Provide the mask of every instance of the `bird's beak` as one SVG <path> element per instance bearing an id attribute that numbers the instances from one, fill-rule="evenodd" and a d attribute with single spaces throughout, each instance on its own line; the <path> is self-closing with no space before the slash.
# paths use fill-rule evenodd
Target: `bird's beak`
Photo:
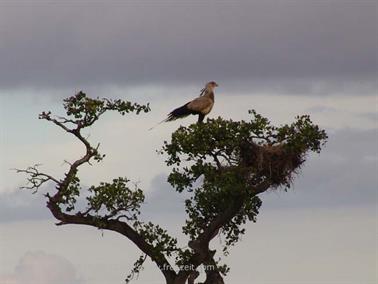
<path id="1" fill-rule="evenodd" d="M 216 82 L 215 85 L 215 87 L 218 87 L 219 86 Z"/>

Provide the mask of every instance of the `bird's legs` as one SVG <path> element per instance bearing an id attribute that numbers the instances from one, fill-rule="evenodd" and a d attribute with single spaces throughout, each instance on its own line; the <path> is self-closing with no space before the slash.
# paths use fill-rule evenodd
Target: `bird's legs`
<path id="1" fill-rule="evenodd" d="M 198 123 L 203 123 L 203 122 L 205 115 L 204 115 L 200 113 L 198 117 Z"/>

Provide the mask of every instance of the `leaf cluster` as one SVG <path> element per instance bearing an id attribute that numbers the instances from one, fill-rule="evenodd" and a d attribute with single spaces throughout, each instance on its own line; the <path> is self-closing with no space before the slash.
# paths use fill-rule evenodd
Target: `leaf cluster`
<path id="1" fill-rule="evenodd" d="M 160 226 L 156 225 L 151 222 L 146 222 L 146 223 L 139 221 L 135 221 L 133 225 L 134 228 L 138 233 L 149 245 L 153 246 L 154 255 L 157 258 L 164 255 L 170 256 L 178 250 L 177 245 L 177 239 L 170 236 L 167 231 Z"/>
<path id="2" fill-rule="evenodd" d="M 143 265 L 146 259 L 147 255 L 141 255 L 134 263 L 133 267 L 129 275 L 128 274 L 125 280 L 125 283 L 127 284 L 131 282 L 134 278 L 135 276 L 139 276 L 139 274 L 143 269 Z"/>
<path id="3" fill-rule="evenodd" d="M 145 198 L 143 191 L 138 188 L 131 189 L 128 185 L 130 181 L 126 178 L 119 177 L 119 178 L 113 180 L 111 183 L 101 182 L 99 186 L 91 186 L 88 190 L 91 195 L 86 198 L 90 209 L 98 215 L 99 213 L 106 218 L 115 217 L 119 219 L 124 218 L 128 220 L 136 220 L 140 213 L 139 209 Z"/>
<path id="4" fill-rule="evenodd" d="M 89 126 L 93 124 L 99 117 L 101 115 L 107 111 L 116 111 L 123 115 L 127 113 L 134 112 L 138 115 L 141 111 L 146 112 L 150 111 L 149 105 L 141 105 L 137 103 L 131 103 L 131 102 L 118 99 L 116 100 L 111 100 L 106 98 L 98 99 L 100 98 L 94 99 L 86 96 L 86 94 L 81 91 L 75 95 L 65 99 L 63 105 L 66 111 L 67 116 L 74 119 L 67 119 L 67 122 L 71 122 L 80 126 Z"/>
<path id="5" fill-rule="evenodd" d="M 62 187 L 60 198 L 60 203 L 66 206 L 66 210 L 69 212 L 74 210 L 77 202 L 77 198 L 79 197 L 81 188 L 80 181 L 79 177 L 77 175 L 77 171 L 75 171 L 75 173 L 70 176 L 66 175 L 67 181 L 66 179 L 67 185 L 68 186 Z"/>

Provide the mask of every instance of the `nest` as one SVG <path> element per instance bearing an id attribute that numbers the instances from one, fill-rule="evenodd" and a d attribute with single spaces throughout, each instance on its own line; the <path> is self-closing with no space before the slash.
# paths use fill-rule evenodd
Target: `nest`
<path id="1" fill-rule="evenodd" d="M 253 175 L 263 177 L 269 179 L 272 183 L 272 185 L 277 187 L 281 185 L 289 186 L 291 184 L 293 177 L 297 172 L 304 161 L 304 152 L 291 149 L 284 144 L 274 145 L 259 145 L 255 143 L 248 143 L 241 147 L 240 155 L 241 160 L 246 167 L 251 168 Z"/>

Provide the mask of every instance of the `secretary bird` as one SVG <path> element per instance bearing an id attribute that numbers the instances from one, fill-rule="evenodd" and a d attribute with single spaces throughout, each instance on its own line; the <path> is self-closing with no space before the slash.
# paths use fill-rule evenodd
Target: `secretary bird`
<path id="1" fill-rule="evenodd" d="M 207 83 L 200 93 L 200 96 L 182 106 L 175 109 L 169 113 L 167 118 L 160 122 L 159 124 L 166 122 L 173 121 L 178 119 L 183 118 L 189 115 L 198 115 L 198 123 L 202 123 L 206 115 L 212 110 L 214 103 L 214 90 L 218 85 L 216 82 L 212 81 Z M 154 128 L 153 126 L 150 130 Z"/>

